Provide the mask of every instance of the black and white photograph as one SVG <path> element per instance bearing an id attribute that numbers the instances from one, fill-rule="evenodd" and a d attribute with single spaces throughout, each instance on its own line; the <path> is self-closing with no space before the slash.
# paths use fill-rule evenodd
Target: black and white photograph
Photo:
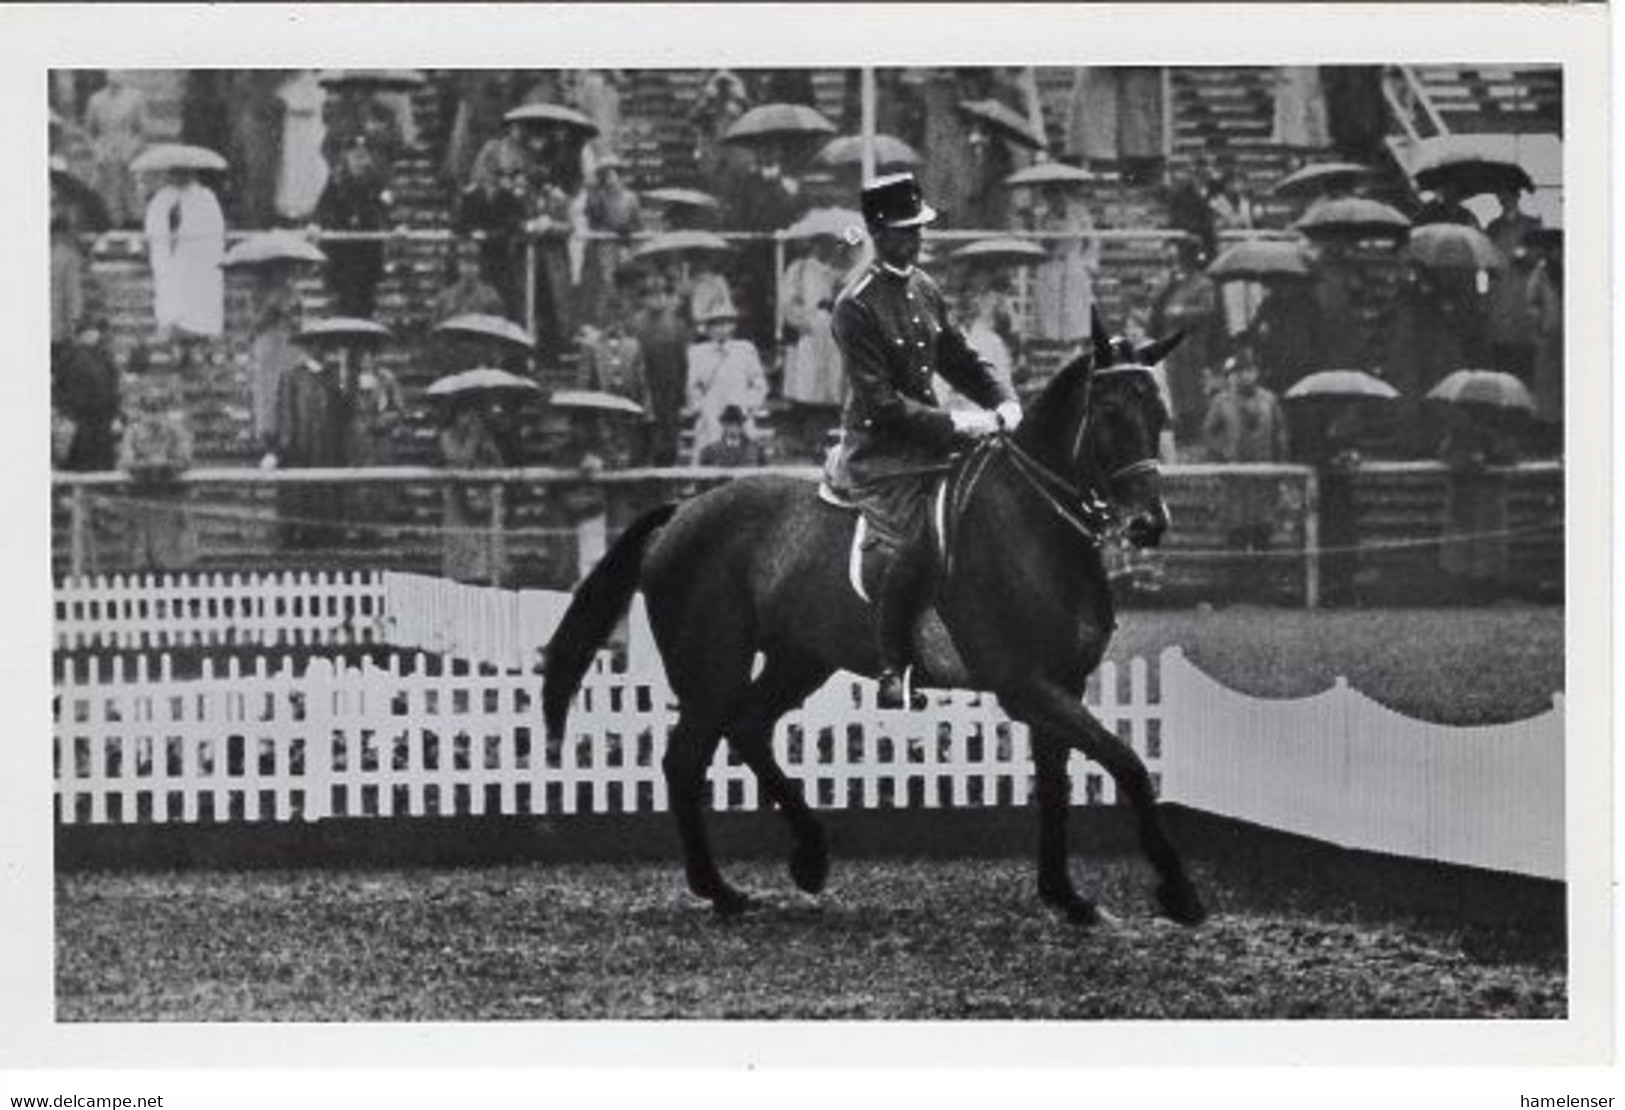
<path id="1" fill-rule="evenodd" d="M 1146 5 L 425 8 L 413 28 L 390 27 L 392 8 L 150 9 L 173 43 L 120 40 L 81 8 L 15 50 L 7 225 L 39 248 L 6 265 L 21 399 L 9 408 L 18 520 L 38 520 L 38 553 L 13 568 L 19 646 L 6 837 L 18 838 L 16 1050 L 18 1068 L 453 1064 L 850 1065 L 933 1067 L 1035 1064 L 1588 1065 L 1565 1081 L 1491 1087 L 1499 1097 L 1613 1095 L 1615 1059 L 1609 666 L 1607 159 L 1606 8 L 1467 5 L 1216 8 Z M 162 1084 L 102 1084 L 79 1073 L 50 1093 L 151 1096 Z M 37 1094 L 18 1070 L 0 1094 Z"/>

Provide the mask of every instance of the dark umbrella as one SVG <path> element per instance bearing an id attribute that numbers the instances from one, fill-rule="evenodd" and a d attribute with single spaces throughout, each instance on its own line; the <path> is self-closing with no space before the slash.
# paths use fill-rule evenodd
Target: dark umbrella
<path id="1" fill-rule="evenodd" d="M 449 318 L 435 326 L 434 332 L 504 344 L 528 354 L 533 353 L 536 341 L 527 330 L 512 321 L 502 317 L 488 314 L 466 313 Z"/>
<path id="2" fill-rule="evenodd" d="M 1310 236 L 1346 235 L 1363 236 L 1377 236 L 1400 239 L 1405 237 L 1411 226 L 1410 220 L 1391 206 L 1366 198 L 1344 197 L 1317 202 L 1292 227 Z"/>
<path id="3" fill-rule="evenodd" d="M 319 345 L 323 343 L 330 343 L 340 346 L 349 346 L 367 343 L 378 343 L 391 337 L 391 332 L 386 328 L 370 320 L 350 317 L 331 317 L 308 321 L 300 332 L 294 336 L 294 341 L 303 345 Z"/>
<path id="4" fill-rule="evenodd" d="M 52 156 L 49 161 L 51 186 L 60 191 L 66 201 L 78 209 L 92 229 L 104 229 L 110 224 L 110 217 L 104 199 L 96 189 L 69 169 L 65 160 L 58 156 Z"/>
<path id="5" fill-rule="evenodd" d="M 1045 138 L 1040 134 L 1035 133 L 1027 120 L 999 101 L 987 99 L 972 101 L 961 101 L 958 106 L 960 112 L 986 126 L 989 130 L 1003 138 L 1034 150 L 1043 150 L 1046 146 Z"/>
<path id="6" fill-rule="evenodd" d="M 974 262 L 993 265 L 1032 265 L 1048 260 L 1048 253 L 1042 246 L 1027 240 L 1010 237 L 998 237 L 974 241 L 953 251 L 950 256 L 954 261 Z"/>
<path id="7" fill-rule="evenodd" d="M 1254 281 L 1266 284 L 1281 281 L 1306 280 L 1314 275 L 1301 244 L 1297 240 L 1251 239 L 1227 248 L 1208 266 L 1207 273 L 1217 281 Z"/>
<path id="8" fill-rule="evenodd" d="M 434 400 L 464 399 L 476 395 L 495 395 L 520 399 L 539 397 L 541 389 L 534 381 L 498 368 L 480 367 L 439 378 L 429 386 L 425 395 Z"/>
<path id="9" fill-rule="evenodd" d="M 1535 412 L 1535 403 L 1527 387 L 1513 375 L 1498 371 L 1463 369 L 1454 372 L 1443 379 L 1426 394 L 1429 399 L 1454 404 L 1470 404 L 1531 413 Z"/>
<path id="10" fill-rule="evenodd" d="M 786 103 L 774 103 L 759 106 L 746 112 L 727 129 L 723 136 L 725 142 L 744 143 L 804 138 L 810 136 L 836 134 L 836 126 L 815 109 L 805 105 Z"/>
<path id="11" fill-rule="evenodd" d="M 1032 187 L 1062 185 L 1080 185 L 1094 180 L 1094 175 L 1084 169 L 1060 162 L 1048 161 L 1036 163 L 1017 171 L 1006 178 L 1003 183 L 1006 187 Z"/>
<path id="12" fill-rule="evenodd" d="M 249 236 L 228 250 L 220 262 L 221 267 L 227 269 L 250 269 L 272 266 L 322 265 L 327 261 L 327 255 L 301 235 L 287 231 L 270 231 Z"/>
<path id="13" fill-rule="evenodd" d="M 599 129 L 590 119 L 575 110 L 559 105 L 547 103 L 534 103 L 522 105 L 507 112 L 504 116 L 505 121 L 539 128 L 552 127 L 573 132 L 584 138 L 590 139 L 598 134 Z"/>
<path id="14" fill-rule="evenodd" d="M 1399 397 L 1399 393 L 1392 385 L 1366 372 L 1351 369 L 1321 371 L 1307 375 L 1288 389 L 1284 395 L 1286 399 L 1325 398 L 1353 399 L 1357 398 L 1394 399 Z"/>
<path id="15" fill-rule="evenodd" d="M 1475 228 L 1454 224 L 1430 224 L 1412 229 L 1406 251 L 1416 263 L 1430 270 L 1475 272 L 1479 270 L 1504 269 L 1506 264 L 1503 254 L 1486 235 Z"/>
<path id="16" fill-rule="evenodd" d="M 1454 188 L 1462 197 L 1491 193 L 1533 191 L 1535 185 L 1526 170 L 1511 159 L 1499 157 L 1481 152 L 1445 146 L 1441 148 L 1422 149 L 1410 168 L 1417 188 L 1436 191 L 1446 187 Z"/>
<path id="17" fill-rule="evenodd" d="M 421 70 L 411 69 L 328 69 L 318 74 L 318 82 L 326 87 L 363 86 L 382 91 L 410 91 L 425 85 L 427 78 Z"/>
<path id="18" fill-rule="evenodd" d="M 862 137 L 849 135 L 835 138 L 820 149 L 813 160 L 825 165 L 836 166 L 854 166 L 861 165 L 863 153 Z M 874 138 L 874 159 L 876 166 L 915 166 L 921 162 L 920 155 L 908 144 L 891 135 L 877 134 Z"/>
<path id="19" fill-rule="evenodd" d="M 1328 162 L 1304 166 L 1281 180 L 1270 190 L 1276 195 L 1287 198 L 1311 198 L 1346 189 L 1374 175 L 1374 171 L 1368 166 L 1350 162 Z"/>

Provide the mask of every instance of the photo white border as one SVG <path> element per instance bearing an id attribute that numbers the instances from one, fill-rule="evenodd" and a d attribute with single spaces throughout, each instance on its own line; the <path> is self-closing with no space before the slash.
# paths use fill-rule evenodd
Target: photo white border
<path id="1" fill-rule="evenodd" d="M 470 1066 L 867 1066 L 1240 1065 L 1525 1065 L 1606 1063 L 1615 1052 L 1611 792 L 1609 521 L 1602 496 L 1610 477 L 1609 414 L 1608 19 L 1602 6 L 1459 5 L 1053 5 L 513 6 L 11 7 L 0 11 L 0 126 L 15 171 L 0 176 L 10 249 L 0 255 L 0 296 L 14 368 L 2 376 L 8 469 L 0 515 L 27 537 L 7 552 L 4 605 L 13 625 L 0 650 L 10 686 L 8 739 L 0 745 L 0 1067 L 133 1068 Z M 1564 1022 L 560 1023 L 373 1025 L 57 1025 L 53 1016 L 49 762 L 50 609 L 47 444 L 45 146 L 44 72 L 50 67 L 325 66 L 755 66 L 809 64 L 1257 64 L 1474 60 L 1565 64 L 1565 218 L 1568 252 L 1568 650 L 1565 693 L 1569 725 L 1570 1015 Z M 31 1093 L 0 1074 L 0 1095 Z M 1073 1097 L 1102 1097 L 1094 1082 Z"/>

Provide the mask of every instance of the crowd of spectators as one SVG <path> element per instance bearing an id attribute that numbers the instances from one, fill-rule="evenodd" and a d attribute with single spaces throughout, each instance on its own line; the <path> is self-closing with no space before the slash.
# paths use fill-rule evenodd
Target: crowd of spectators
<path id="1" fill-rule="evenodd" d="M 828 320 L 832 301 L 868 255 L 834 226 L 776 249 L 772 238 L 815 207 L 852 203 L 856 174 L 813 158 L 822 140 L 731 141 L 728 131 L 755 105 L 818 103 L 811 70 L 714 71 L 682 111 L 703 193 L 677 199 L 643 158 L 633 175 L 631 126 L 622 109 L 635 75 L 619 71 L 467 71 L 415 92 L 409 79 L 347 80 L 311 71 L 189 71 L 182 81 L 180 140 L 224 155 L 226 171 L 178 167 L 154 178 L 135 169 L 154 127 L 141 86 L 119 71 L 53 75 L 52 339 L 57 465 L 77 469 L 108 469 L 134 428 L 108 342 L 108 310 L 87 269 L 83 234 L 100 228 L 143 229 L 154 282 L 154 332 L 133 369 L 182 376 L 220 356 L 228 227 L 317 229 L 330 317 L 378 318 L 388 233 L 406 218 L 397 178 L 409 155 L 431 158 L 449 243 L 442 289 L 425 308 L 438 321 L 474 312 L 532 327 L 534 359 L 506 361 L 517 372 L 573 365 L 579 388 L 626 398 L 645 416 L 614 448 L 587 453 L 614 463 L 732 465 L 820 455 L 846 391 Z M 920 152 L 920 176 L 953 228 L 1032 236 L 1044 255 L 1022 268 L 936 261 L 974 347 L 1023 390 L 1088 337 L 1104 242 L 1084 178 L 1017 190 L 1003 184 L 1010 173 L 1045 157 L 1150 192 L 1166 215 L 1165 267 L 1118 329 L 1185 338 L 1161 367 L 1173 417 L 1172 458 L 1219 461 L 1325 461 L 1338 434 L 1366 452 L 1453 458 L 1465 433 L 1427 416 L 1418 399 L 1449 373 L 1466 367 L 1504 370 L 1530 386 L 1543 424 L 1490 428 L 1498 459 L 1555 444 L 1563 391 L 1561 244 L 1507 192 L 1484 232 L 1505 264 L 1462 273 L 1428 269 L 1395 240 L 1306 236 L 1304 280 L 1223 281 L 1208 272 L 1217 254 L 1259 222 L 1257 199 L 1225 157 L 1168 162 L 1166 85 L 1160 69 L 1078 69 L 1054 120 L 1048 155 L 961 109 L 965 101 L 996 101 L 1017 117 L 1042 120 L 1031 69 L 879 70 L 879 129 Z M 268 465 L 357 465 L 378 459 L 408 400 L 373 357 L 307 349 L 295 340 L 310 313 L 286 273 L 255 275 L 245 403 Z M 1282 67 L 1276 72 L 1275 137 L 1282 147 L 1380 165 L 1387 118 L 1376 67 Z M 1318 409 L 1307 424 L 1285 395 L 1296 382 L 1319 369 L 1363 369 L 1395 386 L 1403 400 L 1381 421 Z M 475 433 L 494 414 L 475 404 L 442 413 L 444 459 L 463 466 L 531 459 L 513 431 Z M 337 491 L 293 485 L 283 498 L 297 544 L 329 536 L 346 518 Z M 648 234 L 705 230 L 740 234 L 729 249 L 639 256 Z M 1412 221 L 1479 225 L 1462 198 L 1447 191 L 1410 205 Z M 445 374 L 500 360 L 484 350 L 433 347 Z M 1241 506 L 1230 532 L 1240 546 L 1257 544 L 1263 511 Z M 439 147 L 418 124 L 413 104 L 438 94 Z M 601 440 L 610 419 L 598 412 L 572 444 Z M 837 128 L 857 129 L 855 74 Z M 1375 173 L 1367 186 L 1393 200 L 1394 189 Z"/>

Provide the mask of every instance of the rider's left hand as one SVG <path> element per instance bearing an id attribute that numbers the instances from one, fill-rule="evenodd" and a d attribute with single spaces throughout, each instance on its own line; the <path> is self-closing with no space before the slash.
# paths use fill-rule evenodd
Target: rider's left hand
<path id="1" fill-rule="evenodd" d="M 995 414 L 998 419 L 1003 430 L 1008 433 L 1013 433 L 1021 424 L 1023 417 L 1019 402 L 1012 400 L 1001 403 L 995 410 Z"/>

